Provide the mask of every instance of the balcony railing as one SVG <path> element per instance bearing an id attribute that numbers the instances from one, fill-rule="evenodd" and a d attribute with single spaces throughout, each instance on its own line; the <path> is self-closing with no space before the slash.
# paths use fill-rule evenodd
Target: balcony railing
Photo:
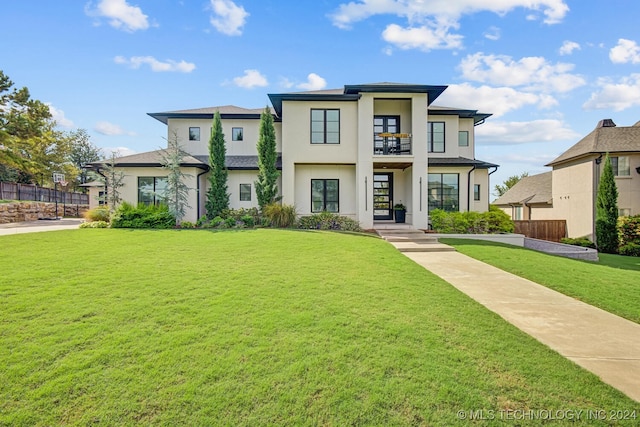
<path id="1" fill-rule="evenodd" d="M 374 148 L 373 146 L 374 155 L 411 155 L 412 151 L 412 138 L 411 134 L 401 133 L 379 133 L 374 135 Z"/>

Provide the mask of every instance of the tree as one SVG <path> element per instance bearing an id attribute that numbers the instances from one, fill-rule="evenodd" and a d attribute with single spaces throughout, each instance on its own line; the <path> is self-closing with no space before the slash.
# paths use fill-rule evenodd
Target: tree
<path id="1" fill-rule="evenodd" d="M 182 149 L 179 143 L 179 139 L 175 130 L 167 142 L 167 148 L 161 156 L 163 168 L 167 169 L 169 173 L 167 177 L 167 187 L 164 195 L 169 211 L 176 219 L 176 224 L 179 225 L 186 212 L 186 209 L 190 207 L 188 204 L 188 193 L 190 189 L 186 184 L 184 178 L 190 177 L 190 175 L 183 173 L 181 168 L 181 164 L 186 154 Z"/>
<path id="2" fill-rule="evenodd" d="M 499 184 L 495 185 L 495 192 L 499 197 L 503 195 L 518 182 L 523 178 L 529 176 L 529 172 L 524 172 L 523 174 L 511 176 L 504 181 L 502 185 Z"/>
<path id="3" fill-rule="evenodd" d="M 209 142 L 209 163 L 210 167 L 209 178 L 210 187 L 207 193 L 206 210 L 206 215 L 210 220 L 220 215 L 221 212 L 229 207 L 229 197 L 227 184 L 228 172 L 225 164 L 226 150 L 224 136 L 222 129 L 221 117 L 219 111 L 216 111 L 213 121 L 212 132 Z"/>
<path id="4" fill-rule="evenodd" d="M 618 212 L 617 202 L 618 194 L 610 158 L 607 153 L 599 182 L 596 205 L 596 244 L 599 251 L 606 253 L 617 253 L 618 249 L 618 232 L 617 228 Z"/>
<path id="5" fill-rule="evenodd" d="M 112 152 L 109 160 L 104 163 L 102 175 L 104 179 L 105 187 L 105 194 L 104 199 L 108 207 L 111 214 L 113 214 L 122 200 L 120 190 L 124 185 L 124 173 L 116 168 L 116 160 L 118 156 L 118 152 Z"/>
<path id="6" fill-rule="evenodd" d="M 277 155 L 276 148 L 276 140 L 273 117 L 268 107 L 265 107 L 261 117 L 257 146 L 258 156 L 258 178 L 255 183 L 255 187 L 259 206 L 261 210 L 267 205 L 275 201 L 278 193 L 277 182 L 279 174 L 276 168 Z"/>
<path id="7" fill-rule="evenodd" d="M 68 136 L 70 143 L 70 147 L 69 160 L 73 166 L 77 169 L 77 177 L 75 181 L 75 187 L 81 184 L 88 182 L 89 173 L 84 167 L 89 163 L 99 161 L 102 157 L 102 151 L 91 143 L 90 137 L 85 129 L 78 129 L 69 133 Z"/>

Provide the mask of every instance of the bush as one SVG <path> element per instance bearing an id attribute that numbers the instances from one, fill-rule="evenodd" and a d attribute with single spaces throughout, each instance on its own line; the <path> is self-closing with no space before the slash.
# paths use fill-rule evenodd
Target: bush
<path id="1" fill-rule="evenodd" d="M 271 226 L 279 228 L 289 228 L 295 225 L 297 216 L 295 206 L 289 205 L 281 205 L 278 203 L 273 203 L 263 207 L 263 214 L 267 219 Z"/>
<path id="2" fill-rule="evenodd" d="M 110 213 L 108 207 L 104 206 L 100 206 L 89 210 L 84 213 L 83 217 L 88 221 L 97 221 L 110 222 Z"/>
<path id="3" fill-rule="evenodd" d="M 196 224 L 192 223 L 194 222 L 187 221 L 183 221 L 180 223 L 180 227 L 184 229 L 192 229 L 196 228 Z"/>
<path id="4" fill-rule="evenodd" d="M 85 222 L 81 224 L 80 224 L 79 228 L 107 228 L 109 227 L 109 223 L 105 221 L 91 221 L 89 222 Z"/>
<path id="5" fill-rule="evenodd" d="M 255 222 L 256 222 L 253 216 L 249 215 L 245 215 L 240 218 L 240 220 L 243 222 L 245 226 L 249 228 L 253 228 L 255 226 Z"/>
<path id="6" fill-rule="evenodd" d="M 640 244 L 634 243 L 628 243 L 624 245 L 619 247 L 619 251 L 618 251 L 620 255 L 631 256 L 640 257 Z"/>
<path id="7" fill-rule="evenodd" d="M 578 238 L 563 238 L 561 239 L 561 243 L 577 246 L 586 247 L 595 249 L 596 247 L 595 243 L 585 237 L 582 237 Z"/>
<path id="8" fill-rule="evenodd" d="M 113 216 L 111 224 L 112 228 L 141 228 L 164 229 L 173 228 L 176 223 L 176 219 L 169 211 L 166 205 L 147 205 L 141 204 L 136 207 L 126 202 L 120 205 Z"/>
<path id="9" fill-rule="evenodd" d="M 226 226 L 225 228 L 232 228 L 236 227 L 238 222 L 237 222 L 235 218 L 231 217 L 227 217 L 224 221 L 224 222 Z"/>
<path id="10" fill-rule="evenodd" d="M 323 213 L 314 214 L 310 216 L 303 216 L 298 221 L 298 228 L 303 229 L 334 230 L 351 231 L 362 231 L 358 222 L 350 218 L 327 212 L 321 212 Z"/>
<path id="11" fill-rule="evenodd" d="M 435 231 L 442 233 L 453 234 L 481 234 L 504 233 L 510 233 L 514 231 L 514 226 L 513 222 L 508 215 L 496 207 L 490 205 L 490 210 L 482 213 L 472 211 L 464 212 L 448 212 L 438 209 L 433 210 L 429 213 L 432 226 Z"/>
<path id="12" fill-rule="evenodd" d="M 640 215 L 620 217 L 617 224 L 620 246 L 624 246 L 630 243 L 640 244 Z"/>

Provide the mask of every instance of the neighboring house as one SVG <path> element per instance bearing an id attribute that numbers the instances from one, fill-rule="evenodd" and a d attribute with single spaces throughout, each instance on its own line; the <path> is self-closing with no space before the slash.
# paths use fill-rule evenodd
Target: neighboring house
<path id="1" fill-rule="evenodd" d="M 380 83 L 346 86 L 342 89 L 276 94 L 269 94 L 274 116 L 278 157 L 277 168 L 282 172 L 278 185 L 283 203 L 296 206 L 299 216 L 326 211 L 354 218 L 365 228 L 373 228 L 374 222 L 393 220 L 393 204 L 401 203 L 407 206 L 407 222 L 418 228 L 427 228 L 429 209 L 441 208 L 451 211 L 487 211 L 489 202 L 489 169 L 496 169 L 497 165 L 475 159 L 475 128 L 491 115 L 471 110 L 436 107 L 430 105 L 447 87 L 443 86 Z M 191 155 L 182 164 L 188 177 L 190 207 L 184 220 L 194 221 L 203 215 L 208 185 L 208 146 L 214 112 L 220 111 L 226 144 L 230 208 L 257 207 L 255 184 L 258 166 L 256 145 L 262 109 L 248 109 L 232 106 L 205 108 L 148 114 L 167 125 L 169 138 L 177 136 L 183 150 Z M 154 203 L 161 196 L 167 173 L 159 164 L 157 151 L 119 158 L 115 164 L 127 175 L 122 199 L 134 203 Z M 101 167 L 99 161 L 91 167 Z"/>
<path id="2" fill-rule="evenodd" d="M 567 224 L 568 237 L 587 237 L 593 240 L 595 235 L 595 208 L 599 181 L 605 155 L 608 153 L 611 159 L 619 195 L 618 200 L 619 214 L 623 216 L 640 214 L 640 122 L 630 127 L 617 126 L 611 119 L 600 121 L 594 130 L 547 165 L 553 168 L 551 172 L 530 177 L 523 179 L 493 203 L 518 220 L 518 206 L 522 207 L 522 219 L 565 219 Z M 536 204 L 526 199 L 532 195 L 540 202 Z M 549 198 L 549 204 L 544 203 L 545 198 Z"/>
<path id="3" fill-rule="evenodd" d="M 97 181 L 91 181 L 86 183 L 78 185 L 88 189 L 89 199 L 89 208 L 92 209 L 105 204 L 104 189 L 104 183 Z"/>

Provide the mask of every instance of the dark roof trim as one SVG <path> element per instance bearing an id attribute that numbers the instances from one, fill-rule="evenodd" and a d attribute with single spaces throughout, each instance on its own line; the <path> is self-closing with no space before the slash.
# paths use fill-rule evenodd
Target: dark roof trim
<path id="1" fill-rule="evenodd" d="M 439 167 L 473 166 L 478 169 L 486 169 L 494 167 L 499 167 L 499 165 L 479 160 L 460 157 L 456 158 L 438 158 L 428 157 L 428 167 Z"/>
<path id="2" fill-rule="evenodd" d="M 179 113 L 165 112 L 163 113 L 147 113 L 148 115 L 165 124 L 168 124 L 168 119 L 208 119 L 212 120 L 214 116 L 214 113 Z M 221 119 L 260 119 L 260 114 L 256 114 L 252 113 L 248 114 L 236 113 L 232 113 L 230 114 L 220 114 Z"/>
<path id="3" fill-rule="evenodd" d="M 493 115 L 489 113 L 480 113 L 476 110 L 454 109 L 429 109 L 428 114 L 432 116 L 451 115 L 456 115 L 461 118 L 472 118 L 474 121 L 474 125 L 481 123 L 489 117 Z"/>
<path id="4" fill-rule="evenodd" d="M 405 84 L 362 84 L 360 85 L 345 85 L 344 93 L 347 94 L 370 93 L 427 93 L 429 105 L 446 90 L 448 86 L 419 85 Z"/>
<path id="5" fill-rule="evenodd" d="M 282 101 L 334 101 L 343 102 L 345 101 L 350 102 L 357 101 L 361 95 L 330 94 L 296 93 L 291 93 L 289 94 L 286 93 L 282 94 L 267 94 L 277 114 L 278 118 L 282 119 Z"/>

